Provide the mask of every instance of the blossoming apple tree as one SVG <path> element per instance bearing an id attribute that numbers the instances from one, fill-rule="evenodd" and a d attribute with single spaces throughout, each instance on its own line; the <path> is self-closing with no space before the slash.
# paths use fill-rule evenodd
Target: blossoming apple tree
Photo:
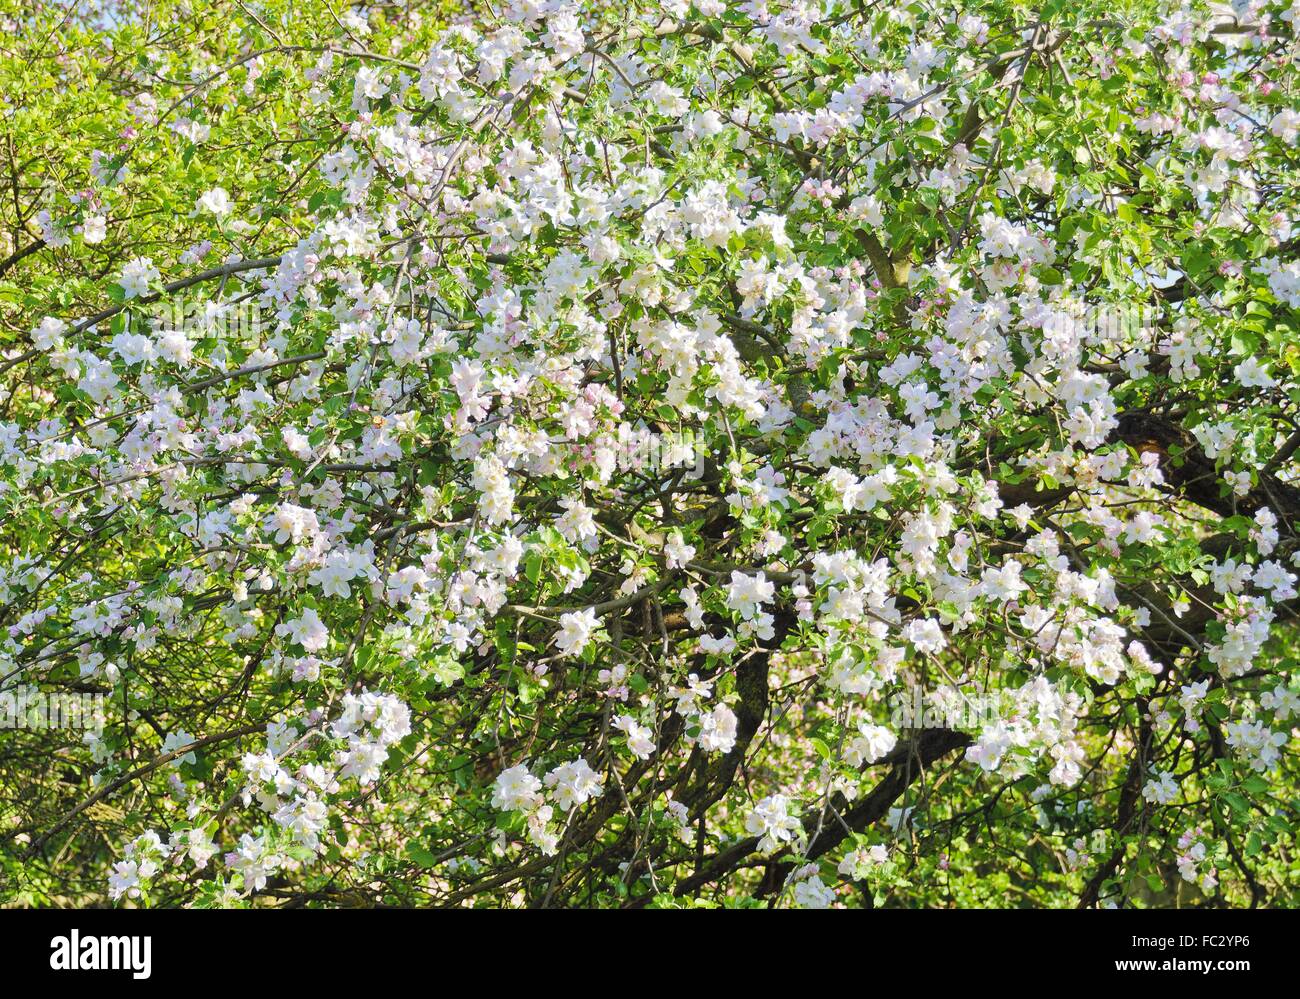
<path id="1" fill-rule="evenodd" d="M 1047 906 L 1266 905 L 1294 900 L 1300 461 L 1300 4 L 1285 2 L 724 0 L 508 0 L 502 3 L 41 2 L 7 14 L 0 50 L 0 693 L 99 695 L 100 724 L 81 729 L 16 725 L 0 734 L 0 895 L 11 901 L 206 906 Z"/>

